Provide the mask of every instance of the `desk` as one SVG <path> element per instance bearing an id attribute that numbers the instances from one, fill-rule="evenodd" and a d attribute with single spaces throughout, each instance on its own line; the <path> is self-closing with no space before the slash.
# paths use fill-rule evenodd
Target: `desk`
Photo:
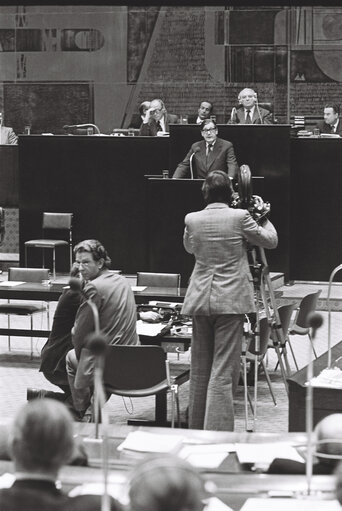
<path id="1" fill-rule="evenodd" d="M 279 475 L 257 474 L 245 471 L 236 460 L 234 455 L 230 454 L 218 469 L 201 469 L 202 474 L 205 479 L 214 483 L 215 487 L 214 494 L 228 505 L 235 511 L 239 510 L 248 497 L 266 497 L 269 491 L 279 492 L 283 491 L 291 493 L 306 491 L 306 477 L 299 475 Z M 109 481 L 118 485 L 119 489 L 124 487 L 129 472 L 145 455 L 137 453 L 132 456 L 126 456 L 115 449 L 126 437 L 129 432 L 138 430 L 160 434 L 180 434 L 187 439 L 195 440 L 204 444 L 245 442 L 250 443 L 259 443 L 283 441 L 289 439 L 296 443 L 304 443 L 307 437 L 303 434 L 287 434 L 236 433 L 190 430 L 166 430 L 162 428 L 138 428 L 110 425 L 109 430 L 109 460 L 110 464 Z M 89 459 L 89 467 L 76 467 L 68 466 L 63 468 L 60 473 L 60 477 L 64 490 L 68 491 L 77 485 L 91 483 L 101 483 L 103 476 L 100 467 L 100 444 L 92 444 L 86 443 L 86 448 Z M 331 498 L 334 490 L 334 478 L 330 476 L 312 476 L 312 489 L 323 492 L 322 497 Z M 95 438 L 95 427 L 91 424 L 75 424 L 76 431 L 84 438 Z M 0 473 L 13 472 L 12 462 L 7 461 L 0 461 Z M 276 499 L 273 505 L 276 509 Z"/>
<path id="2" fill-rule="evenodd" d="M 57 301 L 65 288 L 66 284 L 58 283 L 54 283 L 48 287 L 40 283 L 24 283 L 14 286 L 10 286 L 0 285 L 0 299 L 22 300 L 53 301 Z M 150 300 L 179 302 L 183 302 L 186 291 L 186 288 L 179 289 L 162 287 L 148 287 L 142 291 L 134 291 L 135 299 L 137 304 L 145 303 Z M 7 335 L 29 337 L 48 337 L 50 332 L 47 330 L 10 329 L 0 328 L 0 335 Z"/>
<path id="3" fill-rule="evenodd" d="M 305 431 L 306 405 L 305 406 L 306 388 L 305 383 L 307 380 L 307 365 L 288 379 L 289 389 L 289 432 L 300 431 Z M 313 424 L 315 425 L 324 417 L 333 413 L 342 413 L 342 390 L 338 389 L 313 387 Z M 313 376 L 317 376 L 321 371 L 327 367 L 328 355 L 325 353 L 313 361 Z M 342 355 L 342 341 L 332 348 L 332 360 L 335 360 Z"/>

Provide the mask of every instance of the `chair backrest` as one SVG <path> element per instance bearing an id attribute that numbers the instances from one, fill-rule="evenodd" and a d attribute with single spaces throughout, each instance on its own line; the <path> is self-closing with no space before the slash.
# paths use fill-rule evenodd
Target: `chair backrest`
<path id="1" fill-rule="evenodd" d="M 43 279 L 44 280 L 49 280 L 49 268 L 26 268 L 10 267 L 8 270 L 8 281 L 37 282 L 41 283 Z"/>
<path id="2" fill-rule="evenodd" d="M 42 226 L 44 230 L 48 229 L 71 230 L 72 226 L 72 222 L 73 214 L 71 213 L 61 213 L 43 212 L 43 222 Z"/>
<path id="3" fill-rule="evenodd" d="M 270 335 L 270 328 L 267 317 L 265 317 L 261 319 L 260 320 L 259 324 L 260 328 L 260 344 L 259 351 L 260 352 L 256 353 L 256 341 L 254 337 L 250 343 L 248 349 L 248 353 L 261 355 L 265 355 L 266 352 L 268 347 L 268 343 Z"/>
<path id="4" fill-rule="evenodd" d="M 279 315 L 280 323 L 282 327 L 284 337 L 286 338 L 288 333 L 289 328 L 292 315 L 295 306 L 294 302 L 293 304 L 284 305 L 277 308 Z M 274 334 L 272 331 L 270 338 L 274 340 Z"/>
<path id="5" fill-rule="evenodd" d="M 316 310 L 317 304 L 318 299 L 321 293 L 321 290 L 316 291 L 318 292 L 311 293 L 305 296 L 300 303 L 298 312 L 297 316 L 295 320 L 295 325 L 303 328 L 307 328 L 310 326 L 308 322 L 308 315 Z"/>
<path id="6" fill-rule="evenodd" d="M 176 273 L 164 273 L 142 272 L 137 272 L 137 285 L 140 286 L 163 287 L 173 287 L 178 288 L 180 287 L 181 275 Z"/>
<path id="7" fill-rule="evenodd" d="M 107 345 L 105 355 L 105 361 L 103 379 L 105 386 L 109 388 L 125 390 L 139 390 L 148 388 L 158 384 L 166 379 L 165 353 L 162 347 L 158 346 L 124 345 Z"/>

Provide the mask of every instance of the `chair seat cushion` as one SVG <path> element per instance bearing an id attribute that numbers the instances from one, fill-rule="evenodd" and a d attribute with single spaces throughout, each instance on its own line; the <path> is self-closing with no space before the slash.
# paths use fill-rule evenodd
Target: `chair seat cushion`
<path id="1" fill-rule="evenodd" d="M 15 304 L 0 304 L 0 314 L 7 314 L 26 315 L 33 314 L 39 312 L 43 312 L 47 309 L 43 306 L 25 305 L 26 304 L 21 305 Z"/>
<path id="2" fill-rule="evenodd" d="M 30 240 L 26 242 L 25 243 L 26 246 L 36 247 L 45 248 L 52 248 L 56 246 L 63 246 L 68 245 L 68 242 L 64 240 L 54 239 L 38 239 L 34 240 Z"/>
<path id="3" fill-rule="evenodd" d="M 117 389 L 106 385 L 106 390 L 114 394 L 122 396 L 141 397 L 151 396 L 163 391 L 166 391 L 169 387 L 166 380 L 158 384 L 153 386 L 146 389 Z"/>

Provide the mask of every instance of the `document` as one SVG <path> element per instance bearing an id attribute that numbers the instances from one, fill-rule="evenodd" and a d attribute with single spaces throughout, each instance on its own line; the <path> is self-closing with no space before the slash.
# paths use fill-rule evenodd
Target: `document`
<path id="1" fill-rule="evenodd" d="M 282 458 L 297 461 L 303 463 L 304 459 L 297 451 L 294 447 L 287 443 L 276 443 L 263 443 L 255 444 L 251 443 L 245 444 L 242 443 L 236 444 L 236 452 L 240 463 L 257 464 L 271 464 L 275 458 Z"/>
<path id="2" fill-rule="evenodd" d="M 147 286 L 131 286 L 132 291 L 135 292 L 140 292 L 145 290 Z"/>
<path id="3" fill-rule="evenodd" d="M 9 287 L 14 287 L 25 283 L 25 281 L 2 281 L 1 283 L 0 281 L 0 286 Z"/>
<path id="4" fill-rule="evenodd" d="M 165 323 L 151 323 L 145 322 L 141 320 L 138 320 L 136 325 L 137 333 L 138 335 L 142 335 L 154 337 L 158 335 L 162 331 L 165 326 Z"/>
<path id="5" fill-rule="evenodd" d="M 165 453 L 176 452 L 182 445 L 184 437 L 180 435 L 163 435 L 139 431 L 135 431 L 128 434 L 125 440 L 117 448 L 118 451 L 129 450 L 138 452 L 161 453 Z"/>
<path id="6" fill-rule="evenodd" d="M 274 511 L 275 509 L 278 511 L 341 511 L 341 507 L 337 500 L 316 500 L 310 499 L 306 500 L 305 498 L 301 499 L 287 498 L 250 498 L 245 502 L 240 511 Z"/>
<path id="7" fill-rule="evenodd" d="M 209 468 L 218 468 L 223 461 L 228 455 L 231 452 L 235 452 L 236 448 L 235 444 L 222 443 L 220 444 L 209 444 L 203 445 L 199 444 L 195 445 L 185 445 L 179 453 L 180 457 L 186 460 L 194 466 L 198 467 Z"/>

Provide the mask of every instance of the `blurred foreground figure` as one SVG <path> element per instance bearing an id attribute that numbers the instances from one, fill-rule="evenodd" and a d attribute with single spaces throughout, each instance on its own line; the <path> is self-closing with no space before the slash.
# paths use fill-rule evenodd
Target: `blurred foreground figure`
<path id="1" fill-rule="evenodd" d="M 28 403 L 19 410 L 12 427 L 9 450 L 14 463 L 15 475 L 15 481 L 11 488 L 0 490 L 0 511 L 51 511 L 70 510 L 74 511 L 82 506 L 82 511 L 101 510 L 101 500 L 99 496 L 86 496 L 71 498 L 57 488 L 56 483 L 60 469 L 71 460 L 75 449 L 72 418 L 65 405 L 54 400 L 48 399 L 40 400 L 36 399 Z M 118 509 L 114 500 L 112 509 Z"/>
<path id="2" fill-rule="evenodd" d="M 129 483 L 129 489 L 130 511 L 200 511 L 204 508 L 202 500 L 205 495 L 204 483 L 199 473 L 190 464 L 175 456 L 166 455 L 162 456 L 150 457 L 144 460 L 133 470 Z"/>

